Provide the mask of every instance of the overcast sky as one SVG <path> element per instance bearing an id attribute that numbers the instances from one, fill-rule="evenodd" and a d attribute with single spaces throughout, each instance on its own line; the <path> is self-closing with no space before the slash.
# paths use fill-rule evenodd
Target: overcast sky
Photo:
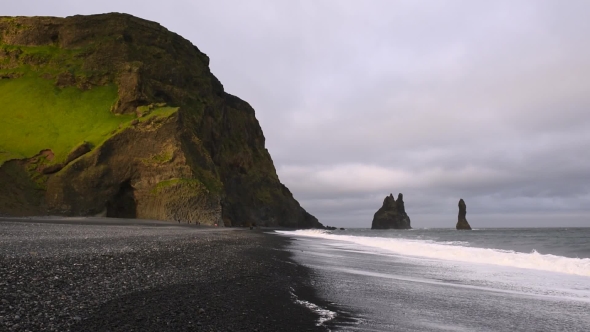
<path id="1" fill-rule="evenodd" d="M 372 217 L 386 195 L 402 192 L 413 227 L 454 227 L 457 220 L 457 201 L 462 197 L 467 203 L 467 218 L 473 227 L 538 226 L 590 226 L 590 9 L 590 1 L 523 1 L 391 1 L 293 1 L 289 0 L 179 1 L 62 1 L 2 0 L 0 15 L 35 15 L 58 16 L 112 12 L 124 12 L 157 22 L 191 41 L 211 58 L 211 69 L 228 91 L 254 106 L 281 181 L 288 186 L 305 209 L 325 224 L 348 227 L 370 227 Z"/>

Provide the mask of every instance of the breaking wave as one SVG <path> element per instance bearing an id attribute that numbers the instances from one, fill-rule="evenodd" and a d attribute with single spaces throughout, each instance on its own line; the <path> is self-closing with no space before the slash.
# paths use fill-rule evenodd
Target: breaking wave
<path id="1" fill-rule="evenodd" d="M 407 239 L 342 235 L 336 235 L 323 230 L 299 230 L 295 231 L 275 231 L 279 234 L 312 237 L 349 242 L 367 247 L 374 248 L 401 255 L 483 264 L 489 264 L 554 272 L 585 276 L 590 276 L 590 258 L 572 258 L 548 254 L 541 254 L 534 250 L 528 253 L 490 248 L 481 248 L 461 246 L 466 242 L 438 242 L 426 240 L 413 240 Z"/>

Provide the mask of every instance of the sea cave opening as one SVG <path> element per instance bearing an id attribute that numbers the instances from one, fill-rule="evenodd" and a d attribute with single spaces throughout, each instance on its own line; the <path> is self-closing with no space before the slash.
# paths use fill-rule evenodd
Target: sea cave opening
<path id="1" fill-rule="evenodd" d="M 130 179 L 129 179 L 120 184 L 119 190 L 107 203 L 107 217 L 116 218 L 137 218 L 137 203 L 135 198 L 134 189 L 131 185 Z"/>

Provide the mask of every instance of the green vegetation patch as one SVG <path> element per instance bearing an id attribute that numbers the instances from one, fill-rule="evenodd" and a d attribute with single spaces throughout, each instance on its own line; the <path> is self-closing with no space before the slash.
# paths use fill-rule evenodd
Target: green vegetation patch
<path id="1" fill-rule="evenodd" d="M 53 162 L 60 162 L 64 160 L 69 152 L 84 140 L 95 146 L 102 144 L 121 124 L 132 120 L 134 116 L 118 116 L 111 113 L 110 109 L 117 98 L 117 89 L 115 85 L 102 86 L 83 91 L 75 87 L 57 88 L 52 81 L 31 75 L 27 75 L 17 79 L 0 79 L 0 158 L 0 165 L 10 159 L 16 159 L 27 158 L 35 155 L 44 149 L 51 149 L 55 155 Z"/>
<path id="2" fill-rule="evenodd" d="M 83 70 L 84 58 L 88 51 L 85 49 L 62 49 L 56 46 L 51 45 L 41 46 L 26 46 L 0 45 L 0 69 L 4 69 L 4 71 L 20 72 L 27 73 L 33 71 L 39 73 L 58 74 L 65 71 L 84 76 L 94 74 Z"/>
<path id="3" fill-rule="evenodd" d="M 118 97 L 117 86 L 107 79 L 108 72 L 85 71 L 84 59 L 91 48 L 81 49 L 62 49 L 53 45 L 28 47 L 24 46 L 0 45 L 0 167 L 6 160 L 29 158 L 46 149 L 51 149 L 55 155 L 52 160 L 43 161 L 44 164 L 63 162 L 69 152 L 82 142 L 89 142 L 93 147 L 97 147 L 117 132 L 130 126 L 136 115 L 116 115 L 110 111 Z M 158 118 L 167 117 L 176 112 L 178 108 L 157 104 L 147 106 L 140 111 L 138 122 L 150 122 L 157 126 Z"/>
<path id="4" fill-rule="evenodd" d="M 159 106 L 161 107 L 155 107 L 151 109 L 149 113 L 145 114 L 145 113 L 141 115 L 142 117 L 138 119 L 140 122 L 144 122 L 150 120 L 154 118 L 166 118 L 175 113 L 178 111 L 179 107 L 163 106 Z M 143 108 L 141 106 L 137 108 L 139 109 Z"/>
<path id="5" fill-rule="evenodd" d="M 193 189 L 198 192 L 202 188 L 202 184 L 198 179 L 182 178 L 174 178 L 172 179 L 166 180 L 158 182 L 152 191 L 151 190 L 152 194 L 158 194 L 167 188 L 176 186 L 180 186 L 184 187 L 188 189 Z"/>
<path id="6" fill-rule="evenodd" d="M 151 160 L 156 163 L 160 163 L 158 164 L 165 163 L 171 161 L 173 156 L 172 152 L 168 151 L 152 156 Z"/>
<path id="7" fill-rule="evenodd" d="M 151 194 L 157 194 L 162 193 L 165 189 L 173 187 L 176 189 L 182 188 L 183 191 L 186 191 L 186 194 L 193 194 L 203 192 L 214 194 L 219 192 L 219 188 L 220 184 L 219 180 L 211 178 L 209 173 L 209 175 L 202 179 L 192 178 L 175 178 L 167 180 L 161 181 L 151 190 Z"/>
<path id="8" fill-rule="evenodd" d="M 164 149 L 166 150 L 158 154 L 153 155 L 150 157 L 141 159 L 142 162 L 146 165 L 155 165 L 164 164 L 169 162 L 173 160 L 174 155 L 174 151 L 170 148 L 168 149 Z"/>
<path id="9" fill-rule="evenodd" d="M 221 193 L 223 190 L 223 183 L 220 181 L 218 176 L 211 171 L 203 169 L 198 168 L 193 170 L 196 174 L 195 175 L 210 193 L 217 194 Z"/>

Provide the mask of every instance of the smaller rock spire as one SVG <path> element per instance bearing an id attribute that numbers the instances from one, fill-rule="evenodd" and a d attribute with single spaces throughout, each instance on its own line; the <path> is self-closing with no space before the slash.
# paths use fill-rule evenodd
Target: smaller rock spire
<path id="1" fill-rule="evenodd" d="M 459 230 L 471 230 L 471 228 L 469 224 L 466 219 L 466 205 L 463 199 L 460 199 L 458 206 L 459 208 L 458 221 L 456 225 L 456 229 Z"/>

